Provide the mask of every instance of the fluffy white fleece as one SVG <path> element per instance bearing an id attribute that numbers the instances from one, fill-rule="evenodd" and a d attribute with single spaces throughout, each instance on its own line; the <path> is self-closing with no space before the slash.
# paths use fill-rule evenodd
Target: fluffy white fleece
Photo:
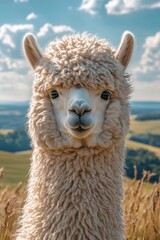
<path id="1" fill-rule="evenodd" d="M 122 201 L 123 199 L 123 186 L 122 181 L 124 161 L 124 142 L 129 126 L 129 109 L 128 100 L 131 89 L 128 78 L 124 71 L 129 61 L 133 46 L 130 42 L 133 41 L 132 35 L 128 35 L 125 43 L 118 53 L 107 42 L 85 34 L 81 36 L 79 35 L 68 36 L 54 42 L 50 43 L 44 54 L 37 63 L 32 64 L 32 52 L 36 49 L 36 45 L 30 50 L 26 50 L 26 54 L 28 58 L 35 70 L 35 79 L 33 89 L 33 95 L 29 113 L 29 131 L 34 149 L 31 162 L 31 167 L 28 186 L 27 198 L 24 206 L 19 229 L 17 232 L 17 240 L 118 240 L 124 240 L 124 227 Z M 62 137 L 57 127 L 49 95 L 49 93 L 57 84 L 67 88 L 79 84 L 84 87 L 107 89 L 112 93 L 110 103 L 106 110 L 105 118 L 102 133 L 97 144 L 94 148 L 82 147 L 77 146 L 72 139 Z M 36 54 L 42 55 L 37 50 Z M 27 41 L 30 41 L 29 35 Z"/>

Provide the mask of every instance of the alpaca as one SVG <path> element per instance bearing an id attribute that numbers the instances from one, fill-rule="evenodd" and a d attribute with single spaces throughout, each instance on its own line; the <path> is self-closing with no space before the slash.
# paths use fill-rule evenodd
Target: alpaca
<path id="1" fill-rule="evenodd" d="M 33 34 L 27 34 L 24 38 L 24 52 L 35 73 L 35 79 L 33 89 L 33 95 L 30 107 L 28 124 L 34 150 L 32 157 L 27 196 L 24 206 L 19 228 L 16 235 L 16 240 L 64 240 L 125 240 L 122 202 L 123 198 L 123 172 L 125 151 L 124 146 L 125 139 L 129 126 L 129 105 L 128 101 L 131 90 L 129 78 L 125 71 L 131 57 L 134 43 L 134 36 L 129 32 L 125 32 L 117 51 L 106 42 L 88 34 L 66 36 L 49 44 L 43 55 Z"/>

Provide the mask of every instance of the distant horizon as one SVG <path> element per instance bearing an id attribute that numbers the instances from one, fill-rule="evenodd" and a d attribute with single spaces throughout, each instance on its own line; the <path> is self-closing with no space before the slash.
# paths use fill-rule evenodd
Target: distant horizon
<path id="1" fill-rule="evenodd" d="M 0 105 L 6 105 L 4 104 L 9 105 L 25 105 L 30 103 L 30 100 L 26 101 L 12 101 L 14 102 L 10 101 L 0 101 Z M 133 103 L 147 103 L 145 104 L 150 103 L 156 103 L 154 104 L 159 103 L 160 105 L 160 101 L 150 100 L 136 100 L 138 101 L 134 100 L 131 100 L 128 102 Z"/>

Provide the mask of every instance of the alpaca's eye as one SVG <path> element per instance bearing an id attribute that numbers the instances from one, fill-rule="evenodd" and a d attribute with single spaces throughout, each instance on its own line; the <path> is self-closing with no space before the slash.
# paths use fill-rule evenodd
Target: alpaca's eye
<path id="1" fill-rule="evenodd" d="M 59 97 L 59 95 L 57 91 L 56 90 L 52 90 L 50 93 L 52 99 L 56 99 L 55 98 Z"/>
<path id="2" fill-rule="evenodd" d="M 110 96 L 110 93 L 107 91 L 103 91 L 101 95 L 101 98 L 105 100 L 108 100 Z"/>

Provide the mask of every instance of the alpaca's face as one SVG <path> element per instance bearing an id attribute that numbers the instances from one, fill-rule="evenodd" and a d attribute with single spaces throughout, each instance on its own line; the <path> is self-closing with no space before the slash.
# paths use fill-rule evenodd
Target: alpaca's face
<path id="1" fill-rule="evenodd" d="M 110 95 L 109 91 L 105 90 L 100 90 L 88 89 L 78 85 L 67 89 L 68 88 L 57 87 L 53 89 L 50 93 L 51 100 L 53 107 L 56 123 L 60 132 L 63 137 L 72 137 L 73 141 L 80 141 L 87 144 L 88 146 L 92 146 L 96 143 L 99 136 L 102 132 L 105 118 L 105 113 L 110 101 Z"/>
<path id="2" fill-rule="evenodd" d="M 49 44 L 45 54 L 42 54 L 33 35 L 30 34 L 24 37 L 24 48 L 26 56 L 35 71 L 35 76 L 33 98 L 29 115 L 29 131 L 34 144 L 51 149 L 59 149 L 89 147 L 106 149 L 114 146 L 124 139 L 127 133 L 129 124 L 128 97 L 130 93 L 130 85 L 124 72 L 130 60 L 132 53 L 134 40 L 132 34 L 126 32 L 123 37 L 117 52 L 106 42 L 87 35 L 79 36 L 80 35 L 68 36 L 61 40 Z"/>

